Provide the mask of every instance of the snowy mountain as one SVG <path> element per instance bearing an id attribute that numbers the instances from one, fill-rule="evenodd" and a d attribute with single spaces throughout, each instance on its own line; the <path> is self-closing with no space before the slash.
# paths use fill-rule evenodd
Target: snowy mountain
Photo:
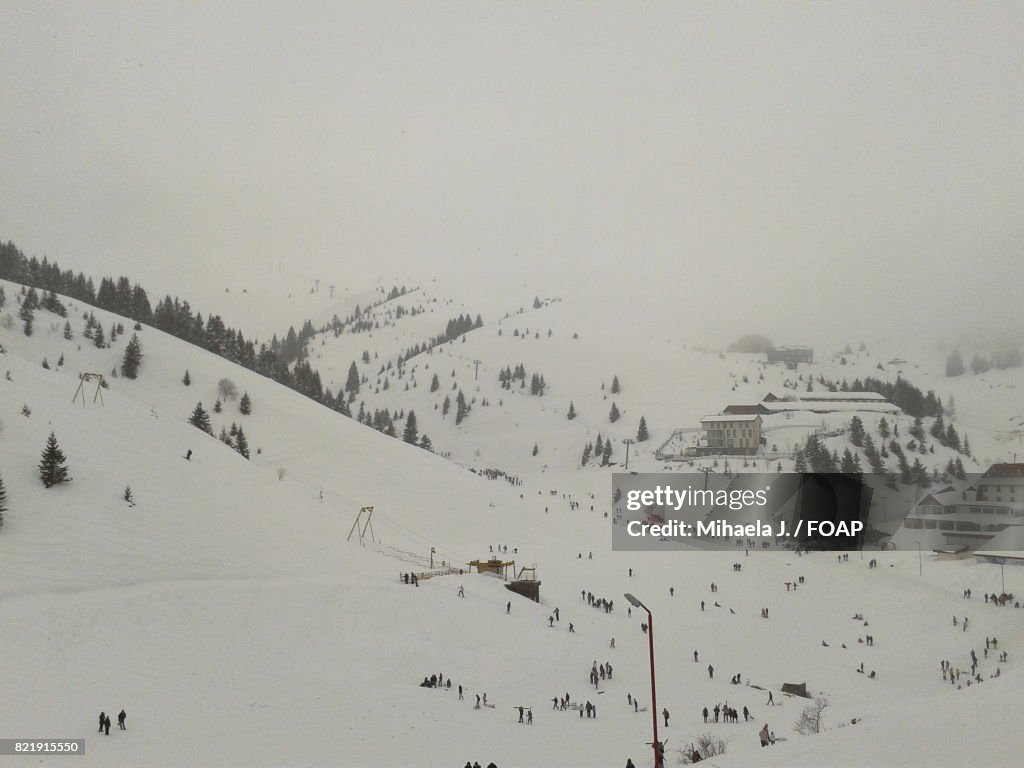
<path id="1" fill-rule="evenodd" d="M 652 440 L 633 446 L 629 468 L 661 469 L 652 452 L 674 430 L 732 403 L 756 402 L 795 376 L 750 356 L 700 351 L 668 334 L 625 327 L 599 305 L 559 296 L 535 309 L 528 294 L 483 307 L 426 286 L 403 301 L 425 311 L 396 318 L 394 301 L 372 310 L 380 329 L 313 337 L 308 357 L 332 388 L 341 387 L 353 359 L 366 378 L 354 405 L 417 412 L 419 427 L 449 459 L 380 434 L 271 381 L 147 326 L 65 299 L 73 338 L 64 339 L 64 319 L 40 308 L 29 337 L 16 317 L 21 286 L 3 282 L 8 303 L 0 312 L 0 467 L 9 506 L 0 533 L 0 619 L 4 627 L 3 736 L 88 739 L 82 765 L 415 765 L 584 766 L 650 763 L 650 680 L 642 611 L 626 615 L 625 591 L 638 595 L 655 614 L 659 708 L 669 709 L 668 754 L 710 731 L 729 743 L 715 765 L 1016 765 L 1023 743 L 1012 724 L 1023 635 L 1018 610 L 987 606 L 979 596 L 1002 589 L 1000 568 L 971 562 L 936 562 L 915 552 L 867 552 L 838 563 L 828 554 L 609 551 L 609 468 L 579 467 L 580 451 L 598 433 L 616 439 L 614 463 L 644 414 Z M 977 456 L 996 452 L 1015 405 L 986 387 L 1015 388 L 1019 371 L 946 382 L 936 361 L 901 368 L 914 383 L 954 399 Z M 461 569 L 503 544 L 518 567 L 535 565 L 542 584 L 539 605 L 511 593 L 493 575 L 440 575 L 406 586 L 399 574 L 430 571 L 430 557 Z M 799 736 L 792 729 L 806 701 L 781 693 L 783 683 L 802 683 L 830 700 L 821 735 Z M 398 366 L 399 353 L 440 333 L 452 317 L 480 313 L 484 325 Z M 40 454 L 51 431 L 66 455 L 71 481 L 46 489 L 37 477 Z M 198 401 L 210 414 L 213 434 L 238 423 L 248 438 L 251 460 L 187 422 Z M 869 352 L 809 369 L 829 379 L 871 374 L 885 356 Z M 704 725 L 699 711 L 720 701 L 752 710 L 753 723 Z M 984 684 L 953 686 L 941 676 L 940 658 L 967 671 L 973 648 Z M 127 331 L 104 349 L 83 336 L 88 311 L 105 330 L 122 323 Z M 137 380 L 115 375 L 133 331 L 144 352 Z M 440 415 L 440 402 L 460 389 L 474 402 L 462 425 Z M 93 736 L 96 715 L 125 707 L 128 732 Z M 348 533 L 364 506 L 373 506 L 373 540 L 361 547 Z M 598 722 L 548 705 L 568 692 L 573 702 L 597 704 Z M 249 416 L 230 398 L 213 412 L 223 378 L 252 400 Z M 522 363 L 528 374 L 525 388 L 501 389 L 498 372 Z M 775 426 L 779 439 L 821 427 L 817 416 Z M 593 661 L 612 663 L 615 675 L 595 688 L 586 681 Z M 83 371 L 105 374 L 101 405 L 92 381 L 73 402 Z M 1010 654 L 1007 664 L 981 654 L 990 635 Z M 756 733 L 764 722 L 785 741 L 761 750 Z M 615 601 L 611 614 L 588 606 L 580 591 Z M 419 687 L 434 672 L 452 679 L 452 690 Z M 1024 593 L 1019 569 L 1007 568 L 1006 592 Z M 535 371 L 546 379 L 545 395 L 527 395 Z M 521 486 L 468 470 L 502 469 Z M 518 705 L 533 707 L 533 726 L 518 725 Z M 63 757 L 32 756 L 31 765 L 57 764 Z M 952 626 L 952 615 L 971 617 L 968 631 Z M 615 425 L 606 418 L 613 401 L 622 413 Z M 494 708 L 473 708 L 484 692 Z M 827 429 L 849 419 L 829 415 Z M 795 593 L 783 585 L 805 578 Z"/>

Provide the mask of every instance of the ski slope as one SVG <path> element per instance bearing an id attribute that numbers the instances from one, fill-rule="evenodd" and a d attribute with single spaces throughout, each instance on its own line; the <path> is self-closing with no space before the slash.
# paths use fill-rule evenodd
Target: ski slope
<path id="1" fill-rule="evenodd" d="M 140 332 L 145 355 L 138 380 L 111 379 L 103 405 L 72 403 L 79 371 L 108 372 L 118 364 L 132 327 L 111 349 L 98 350 L 81 337 L 83 306 L 68 305 L 76 338 L 64 341 L 57 318 L 39 310 L 32 338 L 0 324 L 0 369 L 0 463 L 10 506 L 0 533 L 0 626 L 5 627 L 0 719 L 3 738 L 87 738 L 81 766 L 463 766 L 468 759 L 508 767 L 650 765 L 650 715 L 626 706 L 627 692 L 650 707 L 647 640 L 638 610 L 627 618 L 623 592 L 635 593 L 655 614 L 659 709 L 669 709 L 668 752 L 709 730 L 730 739 L 719 766 L 1018 765 L 1024 739 L 1015 725 L 1024 611 L 986 607 L 979 595 L 1001 588 L 999 567 L 934 561 L 915 552 L 866 553 L 839 564 L 827 554 L 609 551 L 608 470 L 577 468 L 578 450 L 589 433 L 630 435 L 643 408 L 656 446 L 676 400 L 680 420 L 763 391 L 765 381 L 722 394 L 716 384 L 744 375 L 743 360 L 688 349 L 671 377 L 641 375 L 635 365 L 667 356 L 676 343 L 650 341 L 601 358 L 611 324 L 591 315 L 583 325 L 568 301 L 534 311 L 528 327 L 557 330 L 550 340 L 509 336 L 526 318 L 488 325 L 423 360 L 469 389 L 474 358 L 494 384 L 491 407 L 476 407 L 460 428 L 433 417 L 428 377 L 417 371 L 416 400 L 394 399 L 423 413 L 420 426 L 461 463 L 505 467 L 524 481 L 518 488 L 379 434 L 249 372 L 147 327 Z M 398 573 L 420 567 L 400 553 L 457 563 L 488 556 L 491 545 L 507 545 L 518 565 L 538 564 L 541 604 L 511 594 L 491 575 L 439 576 L 408 587 Z M 252 462 L 186 423 L 197 400 L 210 410 L 223 376 L 252 397 L 253 414 L 242 417 L 234 400 L 212 418 L 215 433 L 233 421 L 244 424 Z M 779 693 L 784 682 L 802 682 L 830 699 L 825 733 L 802 738 L 791 731 L 803 703 Z M 552 391 L 542 399 L 514 393 L 499 407 L 495 368 L 507 361 L 541 369 Z M 983 685 L 958 690 L 940 677 L 939 659 L 965 669 L 993 634 L 1011 660 L 982 659 Z M 34 467 L 51 429 L 68 457 L 72 483 L 44 490 Z M 698 712 L 722 701 L 753 710 L 754 723 L 704 726 Z M 600 384 L 619 374 L 624 425 L 607 426 Z M 346 541 L 357 511 L 373 504 L 377 546 Z M 550 710 L 552 696 L 597 704 L 598 721 Z M 96 716 L 125 707 L 129 731 L 94 735 Z M 466 698 L 417 685 L 435 671 L 465 686 Z M 586 679 L 593 661 L 613 663 L 614 677 L 595 692 Z M 787 740 L 763 751 L 755 735 L 764 722 Z M 586 606 L 580 590 L 616 601 L 611 615 Z M 1007 567 L 1006 590 L 1024 596 L 1024 574 Z M 58 765 L 63 757 L 6 758 L 13 765 Z M 534 725 L 519 726 L 513 706 L 533 706 Z M 556 412 L 572 398 L 581 417 L 572 423 Z M 952 615 L 971 617 L 968 632 L 952 627 Z M 474 709 L 475 695 L 486 692 L 494 708 Z M 956 396 L 966 413 L 976 407 L 966 391 Z M 6 282 L 7 314 L 19 288 Z M 783 586 L 798 575 L 806 581 L 795 593 Z M 94 310 L 106 329 L 119 318 Z M 874 681 L 854 671 L 862 660 Z M 130 484 L 135 507 L 120 497 Z M 765 706 L 769 688 L 780 705 Z M 857 642 L 871 632 L 873 648 Z M 561 621 L 547 626 L 555 606 Z"/>

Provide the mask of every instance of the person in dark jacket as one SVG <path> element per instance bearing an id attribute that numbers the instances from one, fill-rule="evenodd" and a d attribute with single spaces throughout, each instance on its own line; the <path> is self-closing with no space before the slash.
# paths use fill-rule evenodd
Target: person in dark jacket
<path id="1" fill-rule="evenodd" d="M 126 730 L 125 722 L 126 718 L 126 713 L 123 708 L 118 716 L 118 722 L 120 730 Z"/>
<path id="2" fill-rule="evenodd" d="M 104 728 L 105 720 L 106 716 L 104 712 L 101 711 L 99 718 L 99 727 L 98 732 L 102 732 Z"/>
<path id="3" fill-rule="evenodd" d="M 105 735 L 109 735 L 109 732 L 111 724 L 111 720 L 109 715 L 105 716 L 104 727 Z"/>

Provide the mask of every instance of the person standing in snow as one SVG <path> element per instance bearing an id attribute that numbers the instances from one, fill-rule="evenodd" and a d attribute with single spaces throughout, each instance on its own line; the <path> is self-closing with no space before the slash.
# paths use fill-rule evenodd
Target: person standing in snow
<path id="1" fill-rule="evenodd" d="M 510 614 L 511 605 L 511 601 L 508 601 L 507 605 L 506 606 L 506 613 L 509 614 Z"/>
<path id="2" fill-rule="evenodd" d="M 714 670 L 712 665 L 709 664 L 708 668 L 707 669 L 709 675 L 709 679 L 713 679 Z"/>
<path id="3" fill-rule="evenodd" d="M 666 729 L 668 727 L 670 714 L 666 707 L 664 708 L 662 713 L 664 718 L 665 725 Z"/>
<path id="4" fill-rule="evenodd" d="M 773 692 L 769 690 L 769 695 L 767 703 L 769 705 L 774 706 L 773 696 Z"/>
<path id="5" fill-rule="evenodd" d="M 105 720 L 106 717 L 105 712 L 100 711 L 99 720 L 99 727 L 98 732 L 102 732 L 104 728 Z"/>
<path id="6" fill-rule="evenodd" d="M 109 732 L 111 724 L 111 720 L 108 714 L 104 721 L 104 727 L 105 735 L 109 735 Z"/>
<path id="7" fill-rule="evenodd" d="M 769 743 L 769 730 L 766 722 L 759 733 L 761 747 L 766 747 Z"/>
<path id="8" fill-rule="evenodd" d="M 702 712 L 704 723 L 707 723 L 709 714 L 709 710 L 705 705 Z"/>
<path id="9" fill-rule="evenodd" d="M 120 730 L 126 730 L 125 722 L 126 718 L 126 713 L 123 708 L 118 716 L 118 722 Z"/>

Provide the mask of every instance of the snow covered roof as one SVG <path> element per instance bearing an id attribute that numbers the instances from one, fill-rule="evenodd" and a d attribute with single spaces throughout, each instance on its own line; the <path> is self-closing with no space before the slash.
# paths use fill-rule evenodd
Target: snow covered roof
<path id="1" fill-rule="evenodd" d="M 779 413 L 787 411 L 836 412 L 851 412 L 856 411 L 886 413 L 898 413 L 899 407 L 887 401 L 867 402 L 861 402 L 837 400 L 829 401 L 817 401 L 795 400 L 789 401 L 778 400 L 761 404 L 771 413 Z"/>
<path id="2" fill-rule="evenodd" d="M 701 423 L 716 421 L 727 422 L 747 422 L 754 421 L 761 418 L 758 414 L 716 414 L 702 417 Z"/>
<path id="3" fill-rule="evenodd" d="M 810 392 L 796 392 L 778 399 L 786 400 L 807 401 L 825 401 L 838 400 L 861 401 L 887 401 L 886 397 L 878 392 L 868 391 L 814 391 Z"/>

